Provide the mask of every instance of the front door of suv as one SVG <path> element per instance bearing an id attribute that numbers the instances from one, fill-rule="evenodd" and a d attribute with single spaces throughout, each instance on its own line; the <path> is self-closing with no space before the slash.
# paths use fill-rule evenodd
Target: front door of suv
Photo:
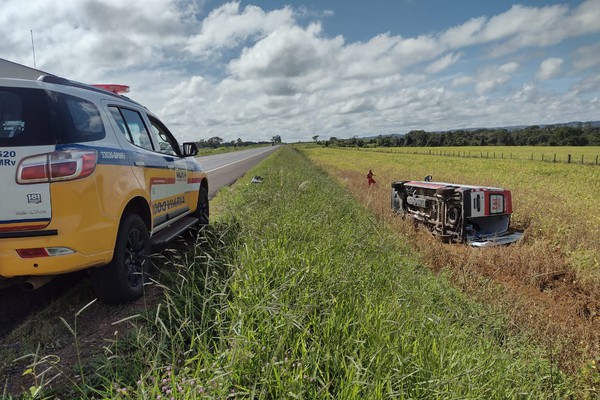
<path id="1" fill-rule="evenodd" d="M 192 163 L 183 156 L 183 151 L 173 136 L 162 122 L 148 114 L 153 140 L 157 145 L 157 151 L 165 155 L 165 157 L 172 157 L 172 162 L 175 167 L 177 192 L 182 194 L 186 205 L 186 209 L 189 210 L 197 207 L 198 193 L 200 181 L 198 176 L 198 172 L 194 167 L 195 164 Z"/>
<path id="2" fill-rule="evenodd" d="M 141 184 L 149 190 L 154 231 L 158 230 L 189 211 L 190 209 L 185 200 L 186 185 L 182 185 L 181 160 L 177 154 L 168 154 L 156 141 L 147 126 L 141 113 L 136 110 L 122 107 L 110 106 L 109 109 L 111 114 L 122 133 L 133 147 L 128 151 L 129 157 L 132 161 L 132 166 Z M 184 180 L 187 184 L 187 175 Z"/>

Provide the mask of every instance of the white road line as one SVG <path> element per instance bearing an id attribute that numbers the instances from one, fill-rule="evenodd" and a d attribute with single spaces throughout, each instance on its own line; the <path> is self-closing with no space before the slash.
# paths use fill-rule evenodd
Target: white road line
<path id="1" fill-rule="evenodd" d="M 242 159 L 226 164 L 210 170 L 204 171 L 207 173 L 208 173 L 227 167 L 246 160 L 260 155 L 268 151 L 271 151 L 272 149 L 273 148 L 269 148 L 266 150 L 261 152 Z"/>

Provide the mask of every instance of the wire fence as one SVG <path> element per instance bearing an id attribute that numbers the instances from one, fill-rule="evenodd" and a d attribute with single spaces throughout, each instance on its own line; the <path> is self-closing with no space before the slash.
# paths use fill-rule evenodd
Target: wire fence
<path id="1" fill-rule="evenodd" d="M 490 151 L 456 150 L 420 149 L 402 148 L 369 148 L 347 147 L 341 147 L 343 149 L 369 152 L 414 155 L 444 156 L 449 157 L 473 158 L 508 160 L 525 160 L 545 162 L 590 165 L 599 165 L 600 161 L 599 155 L 560 153 L 545 153 L 533 152 L 529 153 L 519 152 Z"/>

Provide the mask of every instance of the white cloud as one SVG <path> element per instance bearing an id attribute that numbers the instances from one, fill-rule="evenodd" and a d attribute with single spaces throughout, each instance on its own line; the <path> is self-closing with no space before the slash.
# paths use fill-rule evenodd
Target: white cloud
<path id="1" fill-rule="evenodd" d="M 486 22 L 486 17 L 480 17 L 474 18 L 462 25 L 450 28 L 440 36 L 441 43 L 451 48 L 460 48 L 474 44 L 481 41 L 479 38 L 482 29 Z"/>
<path id="2" fill-rule="evenodd" d="M 527 47 L 546 47 L 559 43 L 564 40 L 575 36 L 600 32 L 600 0 L 587 0 L 574 10 L 570 10 L 567 5 L 558 5 L 539 7 L 528 7 L 521 5 L 514 5 L 508 11 L 490 18 L 482 17 L 472 19 L 461 25 L 453 27 L 439 35 L 440 42 L 450 48 L 458 48 L 480 44 L 489 44 L 491 55 L 497 57 L 508 54 Z"/>
<path id="3" fill-rule="evenodd" d="M 294 22 L 293 11 L 287 7 L 267 13 L 257 6 L 249 5 L 240 12 L 240 2 L 229 2 L 214 10 L 202 21 L 200 33 L 189 38 L 187 48 L 192 54 L 203 56 L 217 50 L 236 47 L 249 39 L 263 37 L 283 26 L 292 26 Z"/>
<path id="4" fill-rule="evenodd" d="M 536 78 L 540 80 L 545 80 L 553 78 L 557 76 L 561 73 L 561 68 L 564 62 L 564 60 L 560 58 L 548 58 L 541 63 L 539 68 L 536 74 Z"/>
<path id="5" fill-rule="evenodd" d="M 511 80 L 513 76 L 520 68 L 519 64 L 515 62 L 509 62 L 501 65 L 490 65 L 478 71 L 473 75 L 466 75 L 462 74 L 452 79 L 451 84 L 452 87 L 459 87 L 474 84 L 475 86 L 475 92 L 480 96 L 497 88 L 505 84 Z"/>
<path id="6" fill-rule="evenodd" d="M 528 104 L 534 103 L 538 101 L 540 97 L 540 91 L 534 86 L 529 84 L 525 84 L 523 88 L 515 93 L 512 98 L 515 102 L 522 103 L 530 103 Z"/>
<path id="7" fill-rule="evenodd" d="M 497 40 L 512 37 L 510 42 L 512 46 L 539 45 L 557 40 L 563 34 L 556 31 L 555 27 L 566 15 L 569 8 L 563 5 L 550 6 L 538 8 L 515 5 L 511 9 L 504 13 L 491 18 L 482 32 L 482 37 L 487 41 Z"/>
<path id="8" fill-rule="evenodd" d="M 591 68 L 596 68 L 596 71 L 600 70 L 600 43 L 589 46 L 582 47 L 578 49 L 574 52 L 573 58 L 573 62 L 575 70 L 580 71 Z"/>
<path id="9" fill-rule="evenodd" d="M 434 74 L 440 72 L 444 70 L 459 60 L 462 55 L 450 53 L 442 57 L 429 64 L 425 70 L 426 72 Z"/>
<path id="10" fill-rule="evenodd" d="M 600 21 L 600 1 L 596 0 L 587 0 L 582 3 L 564 23 L 565 31 L 571 36 L 600 32 L 600 27 L 598 21 Z"/>
<path id="11" fill-rule="evenodd" d="M 188 7 L 179 9 L 177 3 L 169 0 L 132 0 L 125 3 L 118 0 L 96 1 L 65 0 L 60 2 L 49 0 L 37 0 L 26 5 L 18 0 L 3 1 L 0 17 L 0 33 L 5 41 L 11 44 L 11 48 L 3 54 L 5 58 L 31 65 L 32 55 L 30 29 L 33 33 L 38 68 L 75 79 L 88 81 L 91 71 L 98 76 L 105 71 L 128 67 L 146 67 L 156 65 L 169 58 L 171 54 L 179 52 L 179 47 L 185 35 L 185 30 L 195 9 Z M 15 26 L 27 28 L 15 30 Z"/>
<path id="12" fill-rule="evenodd" d="M 385 76 L 398 72 L 403 64 L 402 60 L 397 64 L 392 53 L 394 49 L 403 39 L 397 36 L 393 37 L 388 33 L 375 36 L 365 43 L 359 42 L 355 43 L 351 43 L 340 49 L 336 57 L 340 69 L 341 77 L 346 78 L 367 79 L 377 77 Z"/>
<path id="13" fill-rule="evenodd" d="M 457 87 L 466 85 L 470 84 L 474 82 L 474 77 L 462 75 L 457 77 L 452 80 L 452 85 L 453 87 Z"/>
<path id="14" fill-rule="evenodd" d="M 515 62 L 508 62 L 498 67 L 498 72 L 506 74 L 510 74 L 515 72 L 519 69 L 519 64 Z"/>
<path id="15" fill-rule="evenodd" d="M 408 65 L 424 61 L 429 61 L 438 56 L 444 51 L 443 46 L 434 38 L 430 36 L 418 36 L 420 37 L 403 39 L 396 44 L 391 53 L 400 60 L 404 60 L 404 63 Z"/>
<path id="16" fill-rule="evenodd" d="M 502 65 L 489 67 L 480 72 L 475 79 L 476 83 L 476 92 L 480 95 L 490 91 L 510 81 L 513 75 L 519 69 L 519 64 L 515 62 L 510 62 Z"/>
<path id="17" fill-rule="evenodd" d="M 34 31 L 38 68 L 84 82 L 112 82 L 131 85 L 131 97 L 155 111 L 179 137 L 188 140 L 218 136 L 226 139 L 269 139 L 277 133 L 287 140 L 309 139 L 314 135 L 346 137 L 374 133 L 402 133 L 412 129 L 449 129 L 458 127 L 491 126 L 597 119 L 597 106 L 600 89 L 600 47 L 598 43 L 600 0 L 588 0 L 575 7 L 564 5 L 533 7 L 514 5 L 502 14 L 473 18 L 443 31 L 411 37 L 385 32 L 349 44 L 342 35 L 332 37 L 325 34 L 328 20 L 336 17 L 333 11 L 282 6 L 270 10 L 233 1 L 205 10 L 205 1 L 165 0 L 37 0 L 33 2 L 2 0 L 0 19 L 0 54 L 6 59 L 32 65 L 30 28 Z M 572 89 L 551 89 L 545 80 L 558 76 L 570 77 Z M 554 44 L 563 43 L 567 47 L 580 36 L 588 41 L 570 54 Z"/>
<path id="18" fill-rule="evenodd" d="M 594 74 L 590 76 L 583 79 L 574 86 L 574 90 L 578 93 L 596 93 L 600 92 L 600 75 Z"/>
<path id="19" fill-rule="evenodd" d="M 230 65 L 230 69 L 234 75 L 243 79 L 248 78 L 274 77 L 293 78 L 309 74 L 313 71 L 329 66 L 331 62 L 329 55 L 338 51 L 342 44 L 340 40 L 323 40 L 318 37 L 321 30 L 320 24 L 313 24 L 305 30 L 296 26 L 290 27 L 281 27 L 256 43 L 253 47 L 244 49 L 239 59 L 232 61 Z"/>

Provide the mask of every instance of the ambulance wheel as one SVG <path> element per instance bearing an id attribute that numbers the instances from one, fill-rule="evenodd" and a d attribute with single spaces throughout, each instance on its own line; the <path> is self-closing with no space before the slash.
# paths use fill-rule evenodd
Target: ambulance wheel
<path id="1" fill-rule="evenodd" d="M 202 185 L 199 190 L 198 204 L 196 209 L 192 215 L 198 219 L 200 225 L 207 225 L 209 222 L 209 205 L 208 190 Z"/>
<path id="2" fill-rule="evenodd" d="M 457 207 L 451 207 L 447 212 L 446 220 L 447 220 L 448 225 L 449 225 L 453 228 L 455 227 L 458 222 L 461 213 L 459 208 Z"/>
<path id="3" fill-rule="evenodd" d="M 150 265 L 151 244 L 148 230 L 145 224 L 137 214 L 127 214 L 122 218 L 119 228 L 112 261 L 104 267 L 91 269 L 91 282 L 97 297 L 102 301 L 108 303 L 125 303 L 136 299 L 142 296 L 145 277 Z"/>

